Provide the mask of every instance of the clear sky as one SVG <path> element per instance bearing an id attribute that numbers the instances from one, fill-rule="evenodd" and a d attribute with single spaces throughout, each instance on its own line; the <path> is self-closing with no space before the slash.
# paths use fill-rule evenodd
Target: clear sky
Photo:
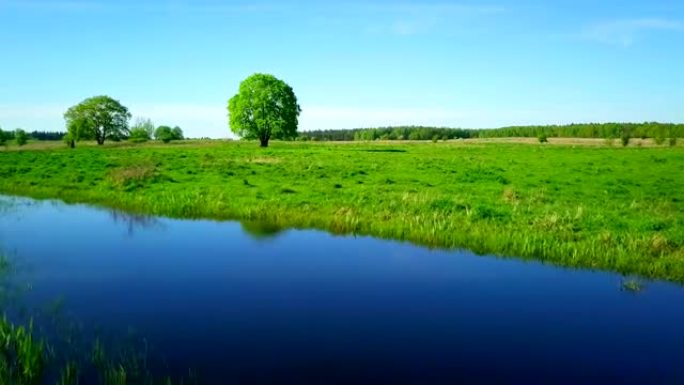
<path id="1" fill-rule="evenodd" d="M 303 110 L 300 120 L 300 129 L 347 128 L 407 124 L 464 127 L 491 127 L 522 124 L 554 124 L 594 121 L 684 121 L 684 0 L 505 0 L 454 2 L 450 1 L 262 1 L 160 0 L 154 1 L 0 0 L 0 126 L 6 129 L 64 130 L 64 109 L 92 95 L 107 94 L 121 101 L 135 116 L 148 117 L 158 124 L 180 125 L 189 136 L 229 137 L 226 105 L 242 79 L 255 72 L 269 72 L 292 85 Z"/>

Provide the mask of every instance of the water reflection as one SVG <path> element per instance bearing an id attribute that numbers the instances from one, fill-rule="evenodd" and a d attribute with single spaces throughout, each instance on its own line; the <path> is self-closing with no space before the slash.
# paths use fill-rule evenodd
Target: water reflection
<path id="1" fill-rule="evenodd" d="M 126 225 L 127 233 L 131 237 L 135 235 L 136 230 L 142 230 L 155 228 L 158 229 L 163 229 L 163 224 L 157 217 L 140 214 L 126 212 L 118 210 L 108 210 L 111 218 L 114 223 Z"/>
<path id="2" fill-rule="evenodd" d="M 284 230 L 283 228 L 275 224 L 264 221 L 240 221 L 241 227 L 244 233 L 248 235 L 254 239 L 261 240 L 273 239 L 279 236 Z"/>

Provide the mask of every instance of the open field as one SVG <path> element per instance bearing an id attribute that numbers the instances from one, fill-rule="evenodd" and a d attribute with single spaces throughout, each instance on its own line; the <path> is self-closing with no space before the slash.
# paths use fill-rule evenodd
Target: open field
<path id="1" fill-rule="evenodd" d="M 622 147 L 619 139 L 585 138 L 573 138 L 551 137 L 545 145 L 608 147 Z M 465 145 L 491 143 L 499 143 L 540 145 L 538 139 L 533 137 L 510 137 L 494 138 L 475 138 L 440 140 L 439 143 L 448 143 L 454 145 Z M 33 140 L 22 147 L 10 142 L 5 146 L 0 146 L 0 152 L 7 151 L 40 150 L 62 149 L 65 145 L 59 141 L 37 141 Z M 376 140 L 374 141 L 334 141 L 329 143 L 342 144 L 403 144 L 432 143 L 432 140 Z M 628 147 L 673 147 L 667 144 L 658 144 L 652 139 L 631 138 Z M 234 140 L 224 139 L 193 139 L 174 144 L 181 145 L 215 144 L 219 142 L 230 142 Z M 104 147 L 114 147 L 118 148 L 135 147 L 140 145 L 126 141 L 114 142 L 105 142 Z M 98 147 L 97 143 L 93 141 L 80 142 L 78 147 Z M 169 145 L 150 140 L 145 146 L 167 146 Z M 676 141 L 676 146 L 684 148 L 684 139 Z"/>
<path id="2" fill-rule="evenodd" d="M 431 246 L 466 248 L 476 252 L 537 259 L 566 266 L 606 269 L 684 283 L 684 177 L 684 152 L 681 147 L 656 147 L 558 146 L 462 141 L 439 142 L 323 143 L 275 142 L 265 150 L 249 142 L 193 141 L 170 144 L 116 144 L 99 148 L 85 145 L 73 150 L 63 148 L 31 149 L 31 144 L 20 151 L 0 152 L 0 192 L 95 204 L 148 214 L 187 218 L 246 219 L 263 221 L 275 226 L 318 228 L 341 233 L 356 233 L 409 241 Z"/>

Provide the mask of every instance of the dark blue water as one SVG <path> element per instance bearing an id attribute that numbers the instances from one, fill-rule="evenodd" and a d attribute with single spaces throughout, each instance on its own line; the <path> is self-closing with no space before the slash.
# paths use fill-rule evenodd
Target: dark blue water
<path id="1" fill-rule="evenodd" d="M 684 384 L 684 289 L 677 285 L 649 281 L 638 294 L 621 289 L 622 276 L 606 273 L 563 269 L 534 262 L 474 256 L 466 252 L 435 251 L 406 244 L 363 237 L 335 236 L 323 232 L 294 230 L 278 232 L 261 225 L 230 222 L 189 221 L 129 216 L 91 207 L 0 197 L 0 247 L 28 267 L 31 289 L 25 300 L 36 304 L 63 297 L 65 310 L 85 324 L 118 331 L 133 328 L 147 339 L 173 370 L 193 367 L 204 384 L 259 384 L 282 383 L 317 384 L 357 383 L 432 384 L 572 384 L 587 383 Z"/>

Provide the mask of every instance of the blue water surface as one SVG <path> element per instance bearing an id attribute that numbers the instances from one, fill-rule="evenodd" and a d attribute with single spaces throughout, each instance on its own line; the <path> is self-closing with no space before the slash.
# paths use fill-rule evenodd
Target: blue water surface
<path id="1" fill-rule="evenodd" d="M 181 373 L 192 367 L 203 384 L 459 384 L 628 384 L 684 384 L 684 288 L 673 283 L 645 282 L 644 290 L 636 293 L 621 289 L 624 277 L 610 273 L 565 269 L 534 262 L 474 255 L 463 251 L 432 250 L 404 243 L 308 230 L 274 231 L 263 224 L 141 217 L 87 206 L 0 196 L 0 247 L 26 267 L 31 289 L 24 300 L 38 305 L 61 297 L 64 310 L 84 324 L 109 330 L 137 330 L 173 370 Z"/>

